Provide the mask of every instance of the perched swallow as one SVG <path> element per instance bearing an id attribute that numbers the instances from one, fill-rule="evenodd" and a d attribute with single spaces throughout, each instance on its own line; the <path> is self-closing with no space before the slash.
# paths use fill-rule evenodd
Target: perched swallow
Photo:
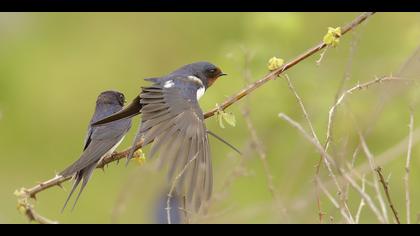
<path id="1" fill-rule="evenodd" d="M 63 212 L 72 195 L 82 180 L 82 184 L 78 195 L 74 203 L 73 208 L 76 204 L 80 196 L 98 163 L 104 158 L 112 154 L 122 141 L 131 126 L 131 119 L 127 119 L 97 127 L 93 127 L 92 123 L 111 115 L 122 110 L 126 99 L 122 93 L 115 91 L 104 91 L 97 98 L 95 111 L 88 127 L 87 135 L 85 139 L 83 153 L 78 160 L 59 174 L 64 177 L 74 176 L 75 182 L 62 210 Z"/>
<path id="2" fill-rule="evenodd" d="M 121 111 L 111 116 L 96 122 L 92 125 L 100 125 L 142 114 L 142 120 L 134 142 L 136 145 L 142 138 L 145 145 L 153 143 L 149 154 L 152 158 L 158 153 L 160 161 L 168 166 L 170 183 L 176 181 L 176 191 L 182 197 L 186 197 L 188 209 L 199 210 L 203 203 L 211 197 L 213 180 L 212 173 L 212 166 L 208 136 L 209 133 L 233 148 L 233 146 L 207 130 L 204 121 L 204 115 L 199 105 L 198 101 L 209 87 L 220 77 L 226 75 L 216 66 L 207 62 L 198 62 L 186 65 L 163 77 L 145 79 L 153 84 L 142 88 L 140 95 L 135 98 L 131 104 Z M 135 150 L 133 148 L 127 160 L 130 160 Z"/>

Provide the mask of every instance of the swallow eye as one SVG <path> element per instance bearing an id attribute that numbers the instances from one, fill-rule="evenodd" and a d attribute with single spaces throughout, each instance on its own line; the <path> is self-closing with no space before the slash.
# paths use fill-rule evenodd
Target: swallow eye
<path id="1" fill-rule="evenodd" d="M 217 71 L 217 69 L 211 69 L 207 71 L 209 72 L 208 73 L 211 75 L 215 75 Z"/>
<path id="2" fill-rule="evenodd" d="M 124 104 L 125 103 L 125 99 L 124 95 L 120 94 L 119 97 L 120 103 Z"/>

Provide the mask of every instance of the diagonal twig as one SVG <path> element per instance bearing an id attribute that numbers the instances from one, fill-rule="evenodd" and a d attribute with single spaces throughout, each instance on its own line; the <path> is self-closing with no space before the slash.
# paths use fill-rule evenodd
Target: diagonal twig
<path id="1" fill-rule="evenodd" d="M 206 113 L 205 116 L 207 118 L 212 116 L 221 109 L 224 110 L 229 107 L 261 86 L 269 81 L 274 79 L 287 70 L 291 68 L 307 58 L 318 52 L 327 46 L 323 41 L 317 45 L 311 48 L 304 53 L 287 63 L 281 67 L 269 73 L 261 79 L 255 82 L 244 89 L 224 102 L 219 106 Z M 359 25 L 372 15 L 375 13 L 373 12 L 367 12 L 362 14 L 356 18 L 351 22 L 342 28 L 342 35 L 341 37 Z"/>
<path id="2" fill-rule="evenodd" d="M 299 123 L 295 121 L 286 115 L 280 112 L 279 117 L 290 124 L 293 127 L 299 131 L 317 150 L 323 157 L 324 161 L 326 160 L 330 163 L 335 163 L 333 158 L 325 151 L 324 147 L 314 140 L 311 135 L 306 132 Z M 345 171 L 341 171 L 343 177 L 359 194 L 365 201 L 380 222 L 384 223 L 385 221 L 380 211 L 376 206 L 374 202 L 370 196 L 365 193 L 365 192 L 349 174 Z"/>
<path id="3" fill-rule="evenodd" d="M 375 159 L 372 153 L 369 149 L 366 141 L 363 135 L 360 130 L 359 131 L 358 129 L 361 146 L 368 160 L 369 165 L 373 173 L 378 168 L 375 162 Z M 388 214 L 386 208 L 385 202 L 381 193 L 380 190 L 378 182 L 380 181 L 379 176 L 377 180 L 373 182 L 373 186 L 376 192 L 378 201 L 379 201 L 382 211 L 383 216 L 386 221 L 386 223 L 389 223 Z"/>
<path id="4" fill-rule="evenodd" d="M 385 193 L 389 206 L 391 209 L 393 213 L 395 220 L 398 223 L 396 224 L 400 224 L 400 220 L 396 208 L 395 208 L 390 195 L 389 190 L 388 184 L 383 176 L 382 171 L 383 170 L 379 167 L 374 170 L 377 172 L 380 182 L 382 185 L 384 189 Z"/>
<path id="5" fill-rule="evenodd" d="M 179 179 L 183 176 L 185 172 L 191 164 L 192 163 L 195 161 L 198 156 L 198 153 L 194 155 L 194 157 L 190 160 L 188 161 L 178 175 L 177 175 L 172 184 L 169 192 L 167 196 L 168 196 L 165 209 L 167 213 L 167 220 L 168 224 L 172 224 L 170 210 L 171 212 L 170 202 L 176 187 L 176 185 Z"/>
<path id="6" fill-rule="evenodd" d="M 354 223 L 354 220 L 350 211 L 348 205 L 346 201 L 343 197 L 343 190 L 339 183 L 335 174 L 334 173 L 328 160 L 324 160 L 321 158 L 325 163 L 329 172 L 329 174 L 332 178 L 336 184 L 340 198 L 340 203 L 339 207 L 340 211 L 343 215 L 347 222 L 348 223 Z M 312 137 L 319 145 L 321 145 L 320 141 L 317 136 L 313 126 L 309 115 L 301 98 L 292 84 L 290 79 L 286 73 L 285 78 L 288 84 L 289 89 L 291 90 L 300 106 L 306 120 L 310 129 Z M 323 213 L 321 210 L 320 205 L 320 201 L 318 201 L 319 218 L 322 224 Z M 318 187 L 320 183 L 318 176 L 315 177 L 316 181 L 315 182 Z"/>
<path id="7" fill-rule="evenodd" d="M 410 169 L 410 165 L 412 153 L 413 141 L 414 117 L 413 112 L 412 110 L 410 116 L 409 131 L 408 144 L 407 157 L 405 169 L 404 184 L 405 189 L 406 209 L 406 216 L 407 224 L 411 224 L 411 212 L 410 187 L 409 183 Z"/>

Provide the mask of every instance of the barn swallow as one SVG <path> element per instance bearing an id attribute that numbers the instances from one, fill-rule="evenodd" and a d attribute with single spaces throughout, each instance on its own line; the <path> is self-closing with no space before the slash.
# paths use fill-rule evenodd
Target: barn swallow
<path id="1" fill-rule="evenodd" d="M 115 91 L 104 91 L 97 98 L 95 111 L 89 124 L 87 133 L 84 144 L 83 152 L 79 159 L 59 174 L 64 177 L 74 176 L 75 182 L 62 210 L 63 211 L 75 190 L 82 180 L 82 184 L 78 195 L 74 203 L 73 208 L 74 208 L 80 196 L 98 163 L 104 158 L 112 154 L 122 141 L 131 126 L 131 119 L 127 119 L 97 127 L 93 127 L 91 124 L 97 121 L 122 110 L 126 99 L 122 93 Z"/>
<path id="2" fill-rule="evenodd" d="M 132 158 L 135 145 L 143 138 L 143 146 L 153 143 L 149 154 L 152 157 L 158 154 L 160 162 L 166 164 L 169 170 L 168 176 L 171 183 L 177 180 L 176 189 L 177 193 L 186 198 L 188 208 L 197 211 L 211 197 L 213 179 L 212 174 L 212 167 L 208 134 L 213 136 L 225 143 L 239 152 L 238 150 L 215 134 L 208 131 L 204 122 L 204 115 L 199 105 L 198 101 L 209 87 L 220 77 L 225 75 L 219 67 L 207 62 L 199 62 L 186 65 L 163 77 L 144 79 L 153 84 L 142 88 L 140 94 L 125 109 L 95 123 L 92 125 L 100 125 L 142 114 L 142 120 L 130 154 L 128 160 Z"/>

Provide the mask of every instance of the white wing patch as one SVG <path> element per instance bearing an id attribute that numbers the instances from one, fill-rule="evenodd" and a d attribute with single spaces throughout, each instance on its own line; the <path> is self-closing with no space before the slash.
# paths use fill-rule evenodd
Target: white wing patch
<path id="1" fill-rule="evenodd" d="M 198 100 L 204 95 L 205 91 L 205 87 L 200 79 L 195 76 L 188 76 L 187 78 L 192 81 L 200 85 L 200 87 L 197 91 L 197 100 Z"/>
<path id="2" fill-rule="evenodd" d="M 164 83 L 164 88 L 170 88 L 174 86 L 174 84 L 173 80 L 169 80 Z"/>
<path id="3" fill-rule="evenodd" d="M 195 76 L 188 76 L 187 78 L 195 82 L 196 83 L 200 84 L 200 86 L 204 86 L 201 80 Z"/>
<path id="4" fill-rule="evenodd" d="M 205 87 L 203 86 L 201 87 L 197 90 L 197 100 L 198 100 L 204 95 L 205 91 Z"/>

